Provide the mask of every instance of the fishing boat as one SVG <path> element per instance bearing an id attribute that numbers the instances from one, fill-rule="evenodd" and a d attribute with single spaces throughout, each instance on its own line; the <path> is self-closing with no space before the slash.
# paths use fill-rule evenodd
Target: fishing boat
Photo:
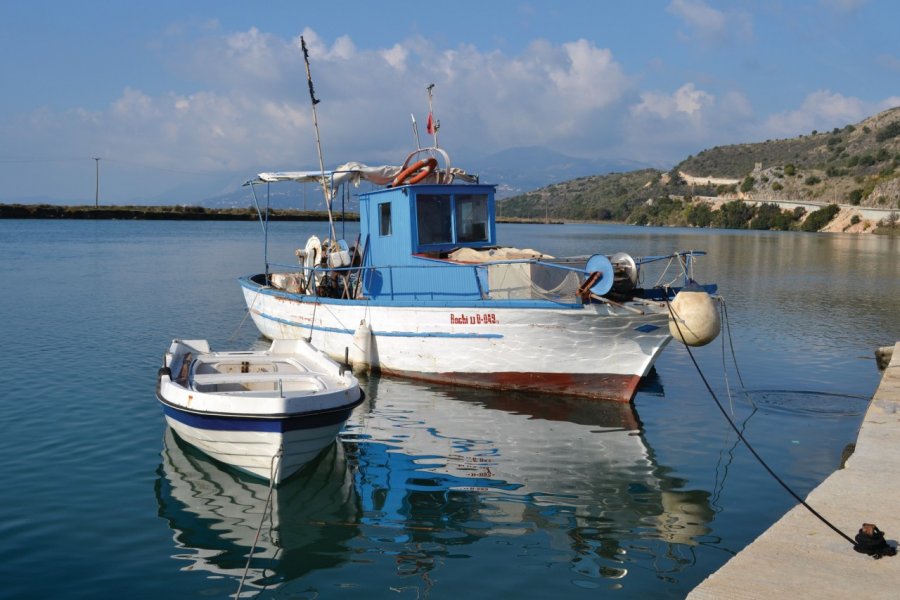
<path id="1" fill-rule="evenodd" d="M 567 394 L 628 402 L 672 336 L 669 320 L 681 287 L 641 287 L 641 270 L 646 264 L 663 261 L 688 287 L 681 301 L 696 295 L 700 309 L 679 316 L 678 327 L 692 343 L 705 344 L 719 333 L 719 315 L 709 295 L 716 286 L 697 286 L 693 279 L 694 259 L 705 252 L 689 251 L 636 259 L 624 253 L 558 258 L 533 250 L 504 247 L 497 238 L 495 186 L 482 184 L 451 166 L 446 152 L 436 146 L 413 151 L 400 167 L 369 167 L 352 162 L 327 173 L 329 195 L 340 186 L 366 180 L 380 186 L 359 195 L 360 235 L 352 246 L 332 233 L 324 240 L 312 235 L 296 253 L 300 264 L 271 269 L 239 279 L 249 312 L 259 331 L 269 339 L 304 339 L 336 359 L 346 356 L 357 367 L 442 383 Z M 260 173 L 249 185 L 286 181 L 310 182 L 322 179 L 318 172 Z"/>
<path id="2" fill-rule="evenodd" d="M 363 401 L 363 394 L 354 375 L 302 340 L 275 340 L 267 350 L 229 351 L 213 352 L 206 340 L 173 340 L 164 357 L 164 363 L 158 374 L 157 395 L 169 426 L 182 439 L 220 462 L 277 484 L 294 474 L 332 443 L 355 407 Z"/>
<path id="3" fill-rule="evenodd" d="M 355 368 L 373 368 L 382 372 L 443 383 L 583 396 L 629 402 L 674 333 L 684 342 L 705 345 L 719 333 L 719 315 L 710 295 L 716 286 L 699 287 L 693 280 L 693 261 L 704 252 L 688 251 L 636 259 L 625 253 L 589 255 L 560 259 L 535 250 L 505 247 L 497 237 L 495 187 L 451 164 L 449 155 L 438 143 L 439 122 L 433 118 L 432 85 L 427 87 L 429 111 L 426 130 L 434 142 L 423 148 L 413 119 L 416 147 L 399 166 L 372 167 L 353 161 L 327 172 L 319 143 L 319 171 L 261 173 L 247 182 L 266 232 L 269 200 L 263 209 L 254 188 L 278 182 L 320 183 L 328 211 L 329 229 L 324 240 L 312 235 L 296 253 L 300 265 L 270 265 L 266 248 L 265 271 L 239 279 L 249 313 L 260 332 L 269 339 L 305 339 L 333 358 L 347 357 Z M 370 189 L 359 195 L 360 234 L 353 246 L 336 235 L 331 201 L 366 180 Z M 661 260 L 673 266 L 688 288 L 683 296 L 668 283 L 642 288 L 641 267 Z M 300 40 L 306 62 L 317 144 L 319 139 L 315 97 L 305 42 Z"/>

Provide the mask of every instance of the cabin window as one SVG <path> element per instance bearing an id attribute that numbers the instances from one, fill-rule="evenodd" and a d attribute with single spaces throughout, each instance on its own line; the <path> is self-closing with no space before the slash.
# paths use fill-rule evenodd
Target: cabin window
<path id="1" fill-rule="evenodd" d="M 452 199 L 450 195 L 421 194 L 416 196 L 416 206 L 418 237 L 418 244 L 423 245 L 453 243 L 452 220 Z"/>
<path id="2" fill-rule="evenodd" d="M 386 202 L 379 205 L 379 232 L 381 236 L 389 236 L 392 234 L 391 215 L 391 202 Z"/>
<path id="3" fill-rule="evenodd" d="M 479 242 L 488 241 L 488 207 L 486 195 L 456 195 L 456 216 L 457 242 Z"/>

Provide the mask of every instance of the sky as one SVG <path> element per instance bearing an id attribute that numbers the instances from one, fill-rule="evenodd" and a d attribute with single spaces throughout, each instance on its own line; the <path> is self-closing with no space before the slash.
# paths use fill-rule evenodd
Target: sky
<path id="1" fill-rule="evenodd" d="M 299 38 L 307 40 L 320 140 L 326 169 L 349 161 L 398 165 L 415 145 L 410 114 L 415 116 L 424 143 L 430 83 L 440 145 L 450 153 L 453 164 L 477 174 L 479 158 L 513 147 L 538 146 L 579 158 L 625 160 L 666 168 L 701 150 L 715 146 L 789 137 L 851 124 L 900 104 L 900 4 L 892 0 L 645 0 L 629 2 L 590 0 L 456 0 L 446 3 L 197 0 L 109 1 L 0 0 L 0 202 L 54 201 L 93 204 L 99 167 L 100 199 L 105 203 L 192 202 L 232 190 L 258 171 L 318 169 L 319 162 L 311 101 Z"/>

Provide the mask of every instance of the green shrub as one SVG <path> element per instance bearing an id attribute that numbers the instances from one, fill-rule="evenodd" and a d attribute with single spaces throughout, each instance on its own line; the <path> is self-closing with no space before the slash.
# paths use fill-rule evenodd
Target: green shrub
<path id="1" fill-rule="evenodd" d="M 851 219 L 850 224 L 853 225 L 860 223 L 861 219 L 859 215 L 854 215 Z"/>
<path id="2" fill-rule="evenodd" d="M 735 193 L 737 189 L 736 185 L 720 185 L 716 187 L 716 195 L 718 196 L 725 195 L 731 193 Z"/>
<path id="3" fill-rule="evenodd" d="M 756 180 L 751 176 L 747 176 L 743 181 L 740 187 L 741 192 L 747 192 L 751 191 L 754 187 Z"/>
<path id="4" fill-rule="evenodd" d="M 784 168 L 784 174 L 787 176 L 794 176 L 796 173 L 796 167 L 792 164 L 787 164 Z"/>
<path id="5" fill-rule="evenodd" d="M 858 206 L 863 198 L 863 189 L 855 189 L 848 193 L 848 199 L 851 205 Z"/>
<path id="6" fill-rule="evenodd" d="M 876 135 L 876 141 L 883 142 L 896 136 L 900 135 L 900 121 L 896 121 L 886 126 L 881 128 Z"/>
<path id="7" fill-rule="evenodd" d="M 713 221 L 713 212 L 709 205 L 705 203 L 698 203 L 693 205 L 688 209 L 686 217 L 689 224 L 698 227 L 709 227 Z"/>
<path id="8" fill-rule="evenodd" d="M 801 228 L 803 231 L 812 232 L 818 231 L 827 225 L 841 209 L 836 204 L 832 204 L 817 210 L 810 214 L 802 224 Z"/>
<path id="9" fill-rule="evenodd" d="M 776 182 L 772 184 L 772 190 L 774 191 L 778 191 L 782 190 L 784 186 L 780 183 Z"/>
<path id="10" fill-rule="evenodd" d="M 804 181 L 805 185 L 809 185 L 810 186 L 815 185 L 821 182 L 820 178 L 814 175 L 809 175 Z"/>
<path id="11" fill-rule="evenodd" d="M 755 216 L 755 207 L 740 201 L 733 201 L 725 204 L 715 213 L 714 223 L 716 227 L 731 229 L 746 229 L 749 221 Z"/>
<path id="12" fill-rule="evenodd" d="M 749 225 L 751 229 L 760 230 L 789 230 L 791 227 L 791 218 L 790 213 L 783 212 L 776 204 L 766 203 L 758 207 L 756 211 L 756 215 L 752 218 Z"/>

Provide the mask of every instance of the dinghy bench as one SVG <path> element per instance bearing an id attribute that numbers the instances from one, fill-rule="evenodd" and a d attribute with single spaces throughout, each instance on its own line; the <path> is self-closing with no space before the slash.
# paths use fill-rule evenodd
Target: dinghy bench
<path id="1" fill-rule="evenodd" d="M 320 376 L 314 373 L 282 372 L 260 372 L 256 373 L 210 373 L 194 374 L 191 380 L 191 387 L 198 392 L 215 393 L 219 392 L 262 391 L 307 392 L 311 393 L 324 391 L 327 386 Z"/>

